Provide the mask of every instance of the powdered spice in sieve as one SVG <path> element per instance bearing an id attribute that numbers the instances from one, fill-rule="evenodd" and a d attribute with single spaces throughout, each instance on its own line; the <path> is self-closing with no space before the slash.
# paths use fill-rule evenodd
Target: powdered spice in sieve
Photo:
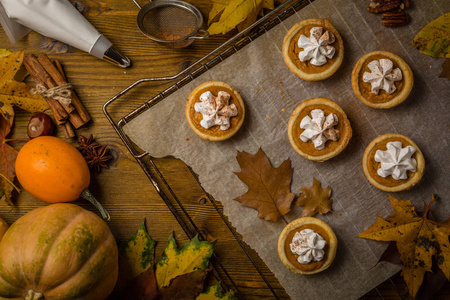
<path id="1" fill-rule="evenodd" d="M 138 4 L 136 0 L 132 0 L 140 9 L 137 18 L 137 24 L 141 32 L 146 36 L 153 40 L 164 44 L 173 48 L 180 48 L 188 46 L 196 39 L 205 39 L 210 35 L 207 31 L 200 29 L 203 22 L 203 17 L 199 10 L 194 6 L 185 2 L 177 0 L 158 0 L 148 3 L 142 7 Z"/>

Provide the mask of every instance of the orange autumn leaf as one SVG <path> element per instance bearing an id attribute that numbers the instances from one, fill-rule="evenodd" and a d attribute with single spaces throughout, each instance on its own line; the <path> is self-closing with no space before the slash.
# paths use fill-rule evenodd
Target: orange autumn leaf
<path id="1" fill-rule="evenodd" d="M 432 262 L 432 258 L 435 257 L 439 268 L 442 270 L 448 280 L 450 280 L 450 244 L 449 240 L 450 232 L 450 219 L 444 222 L 437 222 L 427 218 L 428 212 L 435 199 L 434 195 L 423 216 L 419 216 L 416 212 L 410 201 L 397 200 L 389 195 L 391 204 L 394 209 L 394 214 L 386 218 L 378 217 L 377 221 L 369 228 L 365 231 L 361 233 L 358 237 L 382 241 L 395 241 L 403 263 L 403 267 L 402 274 L 408 287 L 411 297 L 415 296 L 423 280 L 426 271 L 431 272 Z"/>
<path id="2" fill-rule="evenodd" d="M 244 206 L 253 208 L 259 211 L 258 217 L 267 220 L 275 222 L 282 216 L 290 211 L 291 204 L 296 194 L 290 192 L 290 186 L 293 174 L 293 170 L 289 159 L 283 162 L 278 168 L 274 168 L 261 148 L 255 155 L 244 152 L 238 152 L 237 157 L 238 162 L 241 168 L 241 172 L 235 173 L 239 178 L 243 182 L 248 186 L 248 191 L 235 199 Z"/>
<path id="3" fill-rule="evenodd" d="M 1 139 L 0 148 L 0 172 L 3 176 L 0 177 L 0 200 L 5 201 L 8 205 L 12 206 L 11 195 L 14 188 L 12 184 L 15 177 L 15 162 L 18 152 L 18 151 L 13 148 L 5 142 L 5 138 L 10 132 L 10 127 L 8 122 L 5 118 L 0 115 L 0 141 Z"/>
<path id="4" fill-rule="evenodd" d="M 22 66 L 24 51 L 20 51 L 0 58 L 0 113 L 8 122 L 11 127 L 14 119 L 14 113 L 13 106 L 15 106 L 33 113 L 43 111 L 49 108 L 47 102 L 38 94 L 33 95 L 30 91 L 30 87 L 23 82 L 19 82 L 14 79 Z"/>
<path id="5" fill-rule="evenodd" d="M 297 204 L 299 206 L 303 206 L 302 217 L 311 217 L 318 213 L 323 214 L 327 213 L 331 211 L 332 201 L 330 198 L 331 192 L 331 188 L 322 189 L 321 184 L 316 178 L 314 178 L 312 187 L 302 187 L 301 189 L 302 193 L 299 197 Z"/>

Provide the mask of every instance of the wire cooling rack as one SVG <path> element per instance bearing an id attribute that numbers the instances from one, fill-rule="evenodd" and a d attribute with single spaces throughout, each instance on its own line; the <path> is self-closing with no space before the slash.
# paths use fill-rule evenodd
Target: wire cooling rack
<path id="1" fill-rule="evenodd" d="M 223 61 L 301 9 L 314 0 L 291 0 L 283 3 L 247 28 L 230 39 L 223 44 L 176 75 L 165 77 L 146 78 L 138 80 L 107 101 L 103 106 L 103 112 L 125 145 L 142 169 L 156 190 L 184 231 L 188 238 L 192 238 L 197 234 L 200 240 L 206 240 L 204 232 L 199 228 L 161 172 L 150 155 L 136 147 L 124 132 L 123 128 L 126 124 L 145 111 L 149 109 L 194 79 Z M 108 109 L 110 105 L 129 92 L 144 83 L 155 82 L 165 83 L 175 81 L 173 85 L 162 91 L 131 112 L 121 118 L 116 123 Z M 250 254 L 246 247 L 213 199 L 204 189 L 203 191 L 207 199 L 219 216 L 267 287 L 272 298 L 280 299 L 275 290 L 264 273 Z M 231 288 L 223 283 L 225 278 L 236 294 L 237 298 L 244 298 L 237 285 L 217 256 L 213 253 L 212 262 L 214 267 L 212 272 L 215 278 L 222 283 L 222 287 L 227 291 Z M 389 279 L 389 283 L 393 286 L 400 299 L 406 299 L 393 280 Z M 373 289 L 380 299 L 385 299 L 381 291 L 377 288 Z M 187 166 L 200 187 L 197 176 L 189 166 Z"/>

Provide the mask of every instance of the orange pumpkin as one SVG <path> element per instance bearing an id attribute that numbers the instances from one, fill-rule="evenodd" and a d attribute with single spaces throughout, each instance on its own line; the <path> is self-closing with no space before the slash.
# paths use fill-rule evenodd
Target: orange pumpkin
<path id="1" fill-rule="evenodd" d="M 114 238 L 105 222 L 93 213 L 75 205 L 66 203 L 59 203 L 36 209 L 19 218 L 8 230 L 0 242 L 0 299 L 43 299 L 48 300 L 64 299 L 103 300 L 113 291 L 118 275 L 118 249 Z"/>
<path id="2" fill-rule="evenodd" d="M 110 218 L 109 214 L 94 197 L 87 188 L 90 182 L 90 173 L 85 159 L 77 149 L 67 142 L 59 138 L 51 136 L 42 136 L 31 140 L 24 145 L 20 150 L 17 156 L 15 164 L 15 169 L 17 178 L 24 189 L 34 196 L 41 200 L 52 203 L 70 202 L 82 197 L 91 202 L 100 212 L 103 218 L 109 220 Z"/>
<path id="3" fill-rule="evenodd" d="M 42 136 L 31 140 L 22 147 L 19 152 L 15 163 L 16 175 L 22 187 L 34 196 L 41 200 L 52 203 L 69 202 L 73 201 L 79 198 L 81 193 L 89 186 L 90 180 L 90 173 L 86 161 L 77 149 L 67 142 L 59 138 L 51 136 Z"/>

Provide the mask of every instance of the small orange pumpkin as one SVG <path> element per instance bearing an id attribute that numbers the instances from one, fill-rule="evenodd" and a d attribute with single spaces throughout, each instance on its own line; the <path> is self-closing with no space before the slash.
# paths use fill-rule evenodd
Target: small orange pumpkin
<path id="1" fill-rule="evenodd" d="M 35 209 L 18 219 L 8 230 L 0 242 L 0 299 L 36 299 L 55 300 L 59 299 L 72 300 L 76 299 L 91 300 L 104 300 L 112 291 L 118 278 L 118 251 L 116 242 L 110 230 L 104 221 L 95 214 L 75 205 L 67 203 L 58 203 Z"/>
<path id="2" fill-rule="evenodd" d="M 34 196 L 41 200 L 52 203 L 69 202 L 73 201 L 79 198 L 83 190 L 89 186 L 90 180 L 90 173 L 86 161 L 77 149 L 67 142 L 59 138 L 51 136 L 42 136 L 31 140 L 22 147 L 19 152 L 15 163 L 16 175 L 22 187 Z"/>
<path id="3" fill-rule="evenodd" d="M 27 142 L 20 150 L 17 156 L 15 164 L 15 169 L 17 178 L 23 188 L 38 199 L 51 203 L 71 202 L 76 200 L 81 197 L 86 199 L 99 209 L 103 217 L 109 220 L 109 214 L 92 195 L 87 188 L 90 182 L 90 174 L 88 166 L 82 154 L 74 147 L 69 143 L 59 138 L 51 136 L 41 136 Z"/>

